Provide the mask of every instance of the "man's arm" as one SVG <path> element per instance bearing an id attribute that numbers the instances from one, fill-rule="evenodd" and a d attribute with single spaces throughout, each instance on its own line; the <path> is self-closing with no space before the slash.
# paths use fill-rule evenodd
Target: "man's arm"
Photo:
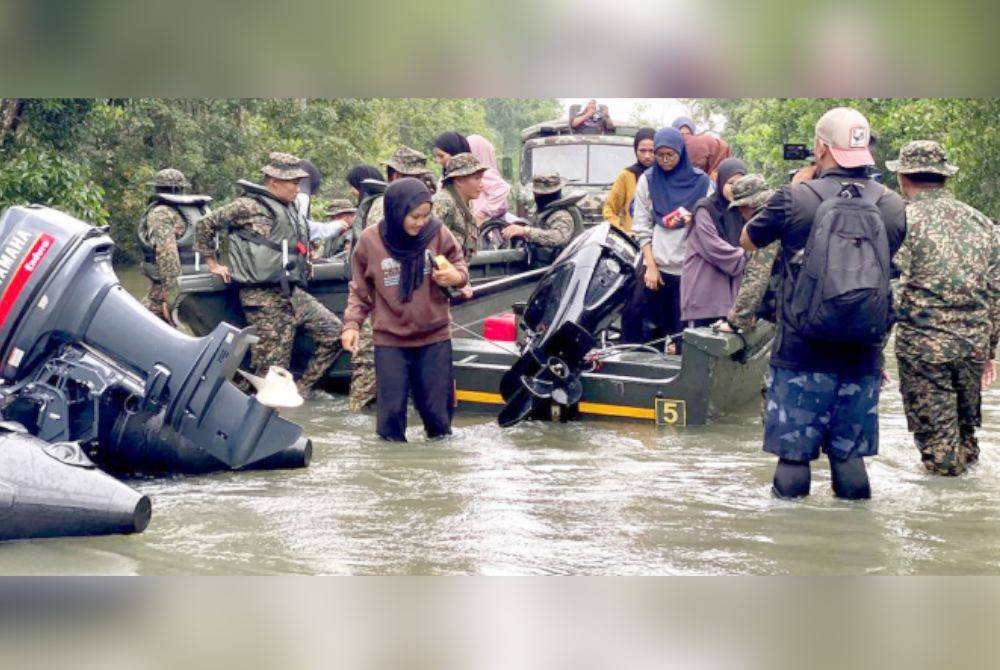
<path id="1" fill-rule="evenodd" d="M 781 238 L 791 197 L 789 187 L 783 186 L 774 194 L 763 208 L 745 225 L 741 233 L 740 243 L 742 247 L 748 251 L 753 251 L 766 246 Z"/>
<path id="2" fill-rule="evenodd" d="M 572 237 L 573 231 L 573 222 L 572 215 L 564 210 L 553 213 L 547 220 L 545 228 L 529 226 L 525 228 L 525 237 L 530 241 L 541 246 L 552 247 L 561 247 L 568 243 Z"/>

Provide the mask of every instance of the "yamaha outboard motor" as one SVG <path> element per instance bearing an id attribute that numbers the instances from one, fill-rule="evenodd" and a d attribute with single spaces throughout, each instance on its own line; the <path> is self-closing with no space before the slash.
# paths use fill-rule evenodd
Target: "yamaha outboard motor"
<path id="1" fill-rule="evenodd" d="M 24 427 L 12 422 L 0 422 L 0 540 L 142 532 L 148 524 L 152 507 L 148 497 L 137 492 L 96 468 L 75 442 L 47 443 L 27 434 Z"/>
<path id="2" fill-rule="evenodd" d="M 204 338 L 193 338 L 177 332 L 151 314 L 120 285 L 112 269 L 113 242 L 103 231 L 54 209 L 33 206 L 9 208 L 0 220 L 0 413 L 5 420 L 16 421 L 45 442 L 78 442 L 99 467 L 120 472 L 202 472 L 229 468 L 306 466 L 312 450 L 300 427 L 277 416 L 274 410 L 243 394 L 230 380 L 251 342 L 252 334 L 224 323 Z"/>
<path id="3" fill-rule="evenodd" d="M 506 403 L 498 418 L 501 426 L 510 426 L 554 403 L 563 407 L 573 407 L 582 397 L 581 369 L 586 355 L 596 344 L 596 336 L 611 324 L 621 310 L 634 285 L 639 258 L 638 247 L 627 235 L 605 222 L 590 229 L 570 243 L 541 280 L 526 305 L 522 326 L 528 332 L 521 356 L 501 380 L 501 394 Z"/>

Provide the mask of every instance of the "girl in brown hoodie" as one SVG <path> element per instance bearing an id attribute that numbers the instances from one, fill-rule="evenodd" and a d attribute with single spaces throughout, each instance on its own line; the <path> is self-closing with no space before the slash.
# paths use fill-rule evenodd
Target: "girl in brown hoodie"
<path id="1" fill-rule="evenodd" d="M 454 236 L 439 220 L 431 217 L 431 193 L 418 179 L 404 178 L 395 181 L 386 189 L 384 199 L 385 219 L 363 231 L 354 249 L 342 343 L 345 349 L 355 353 L 360 325 L 371 316 L 375 349 L 377 428 L 378 436 L 391 441 L 405 441 L 407 403 L 411 392 L 428 436 L 434 438 L 450 434 L 453 408 L 453 383 L 449 302 L 444 289 L 461 286 L 468 282 L 468 272 L 461 248 Z M 434 258 L 446 257 L 445 267 L 437 268 Z"/>

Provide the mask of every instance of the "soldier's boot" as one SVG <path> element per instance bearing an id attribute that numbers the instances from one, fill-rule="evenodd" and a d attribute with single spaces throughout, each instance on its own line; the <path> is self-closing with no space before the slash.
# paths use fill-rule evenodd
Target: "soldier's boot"
<path id="1" fill-rule="evenodd" d="M 775 469 L 772 490 L 773 494 L 777 497 L 787 499 L 801 498 L 809 495 L 811 483 L 811 472 L 809 462 L 794 461 L 782 458 L 778 463 Z"/>
<path id="2" fill-rule="evenodd" d="M 933 473 L 943 476 L 958 476 L 965 472 L 966 468 L 958 449 L 951 449 L 941 452 L 934 454 Z"/>
<path id="3" fill-rule="evenodd" d="M 842 499 L 857 500 L 871 498 L 870 484 L 863 458 L 859 457 L 854 457 L 846 459 L 840 459 L 830 456 L 832 486 L 835 496 Z"/>
<path id="4" fill-rule="evenodd" d="M 976 464 L 979 460 L 980 450 L 976 436 L 975 438 L 974 428 L 969 429 L 961 428 L 961 438 L 963 453 L 963 460 L 965 464 L 970 465 Z"/>

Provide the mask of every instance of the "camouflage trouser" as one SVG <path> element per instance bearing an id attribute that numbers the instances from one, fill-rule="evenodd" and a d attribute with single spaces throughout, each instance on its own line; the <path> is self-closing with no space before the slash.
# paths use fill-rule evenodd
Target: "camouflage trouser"
<path id="1" fill-rule="evenodd" d="M 366 320 L 361 327 L 356 351 L 352 357 L 352 373 L 350 385 L 349 404 L 349 409 L 353 411 L 359 411 L 375 399 L 376 393 L 376 381 L 374 361 L 374 351 L 373 334 L 370 320 Z"/>
<path id="2" fill-rule="evenodd" d="M 946 364 L 931 364 L 897 354 L 899 367 L 900 387 L 909 429 L 913 434 L 924 464 L 928 471 L 947 476 L 958 475 L 965 471 L 967 464 L 975 463 L 980 455 L 974 429 L 981 425 L 981 377 L 984 361 L 963 358 Z"/>
<path id="3" fill-rule="evenodd" d="M 256 328 L 259 342 L 251 347 L 251 368 L 255 374 L 263 376 L 272 364 L 288 369 L 290 363 L 296 328 L 302 326 L 314 343 L 314 353 L 297 385 L 301 391 L 306 391 L 322 378 L 339 351 L 342 325 L 339 319 L 315 298 L 301 289 L 295 287 L 289 299 L 276 290 L 267 292 L 264 297 L 257 291 L 251 304 L 244 303 L 243 307 L 248 323 Z"/>
<path id="4" fill-rule="evenodd" d="M 162 283 L 158 282 L 152 282 L 150 288 L 142 300 L 143 306 L 159 318 L 165 321 L 163 312 L 163 308 L 167 303 L 167 292 Z"/>
<path id="5" fill-rule="evenodd" d="M 795 370 L 771 365 L 765 376 L 764 437 L 764 450 L 785 459 L 803 462 L 817 459 L 821 451 L 840 460 L 877 455 L 878 448 L 878 417 L 877 410 L 881 384 L 881 374 L 842 374 Z"/>

